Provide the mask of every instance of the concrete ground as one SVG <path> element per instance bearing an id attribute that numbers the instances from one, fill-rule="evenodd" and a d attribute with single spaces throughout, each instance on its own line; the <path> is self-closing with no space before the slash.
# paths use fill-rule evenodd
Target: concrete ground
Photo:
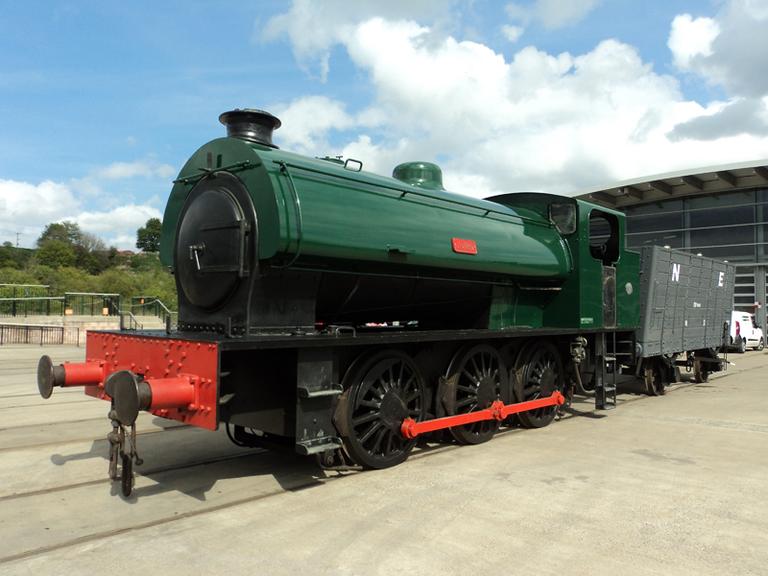
<path id="1" fill-rule="evenodd" d="M 542 430 L 508 430 L 486 444 L 472 447 L 434 446 L 418 451 L 402 466 L 377 472 L 322 473 L 308 460 L 231 446 L 224 434 L 188 428 L 144 414 L 140 419 L 139 447 L 145 461 L 132 498 L 124 500 L 106 478 L 107 405 L 76 390 L 57 390 L 48 402 L 36 395 L 35 368 L 39 355 L 48 352 L 56 361 L 82 359 L 83 349 L 60 347 L 0 346 L 0 574 L 211 574 L 440 574 L 675 575 L 768 574 L 768 419 L 765 395 L 768 353 L 732 354 L 729 374 L 713 376 L 708 384 L 677 384 L 662 398 L 623 393 L 615 411 L 595 413 L 587 401 L 576 403 L 576 413 Z"/>

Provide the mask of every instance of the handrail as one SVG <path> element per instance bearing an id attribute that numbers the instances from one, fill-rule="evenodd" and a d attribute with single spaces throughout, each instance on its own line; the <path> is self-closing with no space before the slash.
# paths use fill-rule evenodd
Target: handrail
<path id="1" fill-rule="evenodd" d="M 283 161 L 274 161 L 279 165 L 281 171 L 287 178 L 294 203 L 294 207 L 296 218 L 296 247 L 295 252 L 292 258 L 287 264 L 274 266 L 275 268 L 282 269 L 290 268 L 298 259 L 301 253 L 303 237 L 303 217 L 301 208 L 301 204 L 297 189 L 291 174 L 288 169 L 288 164 Z"/>
<path id="2" fill-rule="evenodd" d="M 174 318 L 178 317 L 178 313 L 172 310 L 159 298 L 143 296 L 134 296 L 130 305 L 132 313 L 137 310 L 139 315 L 143 317 L 150 316 L 156 317 L 163 321 L 166 325 L 175 323 Z M 140 303 L 136 303 L 136 300 L 144 300 Z"/>
<path id="3" fill-rule="evenodd" d="M 35 301 L 39 300 L 46 301 L 51 301 L 55 300 L 60 301 L 64 301 L 66 297 L 42 297 L 44 296 L 36 297 L 0 297 L 0 302 L 11 301 Z"/>
<path id="4" fill-rule="evenodd" d="M 120 330 L 142 330 L 143 326 L 130 311 L 124 312 L 120 310 Z M 128 316 L 130 321 L 128 329 L 124 326 L 124 316 Z"/>

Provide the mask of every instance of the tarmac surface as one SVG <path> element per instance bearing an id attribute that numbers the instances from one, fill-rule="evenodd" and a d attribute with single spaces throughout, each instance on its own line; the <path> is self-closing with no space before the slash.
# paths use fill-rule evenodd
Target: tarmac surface
<path id="1" fill-rule="evenodd" d="M 728 374 L 711 376 L 709 384 L 684 383 L 672 386 L 664 397 L 647 397 L 627 390 L 620 395 L 617 410 L 595 413 L 591 399 L 580 399 L 570 415 L 542 430 L 509 429 L 480 446 L 431 445 L 416 451 L 404 465 L 376 472 L 322 472 L 312 460 L 234 447 L 222 431 L 211 433 L 143 414 L 139 420 L 139 447 L 143 460 L 132 496 L 125 500 L 107 476 L 107 404 L 73 389 L 57 389 L 47 402 L 39 398 L 34 377 L 39 356 L 48 352 L 56 362 L 83 359 L 83 348 L 20 346 L 0 346 L 0 575 L 154 574 L 439 574 L 676 575 L 768 575 L 768 418 L 766 403 L 768 352 L 731 354 Z"/>

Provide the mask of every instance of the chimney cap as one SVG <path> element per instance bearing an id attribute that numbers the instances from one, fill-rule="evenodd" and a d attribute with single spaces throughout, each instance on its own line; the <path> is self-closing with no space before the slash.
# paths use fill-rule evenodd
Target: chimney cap
<path id="1" fill-rule="evenodd" d="M 281 126 L 281 120 L 263 109 L 235 109 L 222 113 L 219 117 L 219 121 L 227 127 L 227 136 L 278 148 L 272 142 L 272 132 Z"/>

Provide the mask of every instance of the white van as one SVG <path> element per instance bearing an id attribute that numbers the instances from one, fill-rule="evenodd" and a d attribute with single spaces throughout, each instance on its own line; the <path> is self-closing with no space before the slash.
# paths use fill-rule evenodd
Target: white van
<path id="1" fill-rule="evenodd" d="M 765 344 L 763 331 L 756 323 L 754 315 L 746 312 L 732 311 L 730 326 L 730 346 L 738 351 L 743 353 L 748 348 L 752 348 L 756 350 L 763 350 Z"/>

